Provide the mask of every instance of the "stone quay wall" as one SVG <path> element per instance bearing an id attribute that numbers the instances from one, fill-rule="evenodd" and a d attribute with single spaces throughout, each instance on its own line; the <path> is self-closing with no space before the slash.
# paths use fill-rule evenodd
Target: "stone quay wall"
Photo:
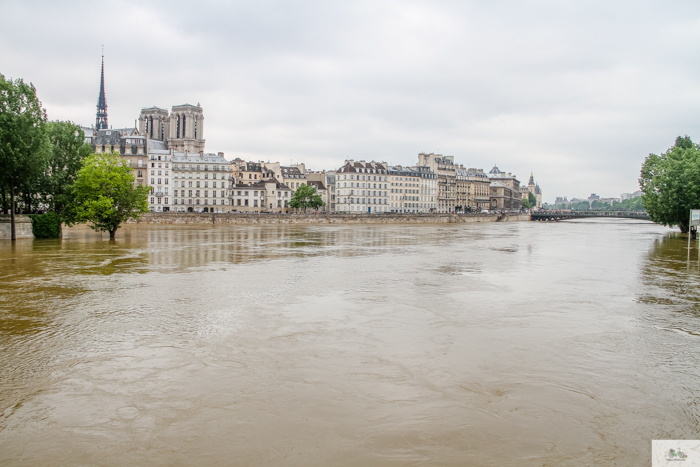
<path id="1" fill-rule="evenodd" d="M 17 239 L 24 239 L 28 238 L 33 239 L 34 237 L 32 229 L 31 220 L 27 215 L 15 215 L 15 230 Z M 5 215 L 0 215 L 0 240 L 11 240 L 11 217 L 9 214 Z"/>
<path id="2" fill-rule="evenodd" d="M 327 224 L 418 224 L 495 222 L 500 220 L 501 222 L 530 221 L 530 213 L 521 213 L 509 214 L 503 217 L 498 214 L 259 214 L 211 213 L 147 213 L 137 220 L 131 220 L 127 223 L 166 224 Z"/>

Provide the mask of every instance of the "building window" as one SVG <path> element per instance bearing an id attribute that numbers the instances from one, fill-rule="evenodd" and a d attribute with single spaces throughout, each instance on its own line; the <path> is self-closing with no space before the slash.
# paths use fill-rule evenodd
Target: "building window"
<path id="1" fill-rule="evenodd" d="M 244 200 L 244 205 L 247 206 L 249 206 L 249 200 L 247 199 Z"/>

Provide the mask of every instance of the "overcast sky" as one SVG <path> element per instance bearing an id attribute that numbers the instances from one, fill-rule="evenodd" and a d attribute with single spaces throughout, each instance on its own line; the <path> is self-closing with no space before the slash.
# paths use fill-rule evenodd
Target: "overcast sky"
<path id="1" fill-rule="evenodd" d="M 387 161 L 391 164 L 415 165 L 420 151 L 453 155 L 457 163 L 488 170 L 496 164 L 526 183 L 531 170 L 543 189 L 545 201 L 553 202 L 555 196 L 586 197 L 592 192 L 608 197 L 637 190 L 638 170 L 648 152 L 664 152 L 678 135 L 687 134 L 700 141 L 700 3 L 696 1 L 616 1 L 612 0 L 472 1 L 220 1 L 104 2 L 0 0 L 0 74 L 33 82 L 51 119 L 70 120 L 85 125 L 93 125 L 99 88 L 101 45 L 105 48 L 106 93 L 109 123 L 115 127 L 132 126 L 142 107 L 200 103 L 204 110 L 206 149 L 235 159 L 305 162 L 310 169 L 337 169 L 346 158 Z"/>

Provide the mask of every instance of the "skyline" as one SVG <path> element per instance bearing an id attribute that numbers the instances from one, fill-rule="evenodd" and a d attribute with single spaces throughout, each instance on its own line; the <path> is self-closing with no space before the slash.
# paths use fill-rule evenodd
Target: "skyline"
<path id="1" fill-rule="evenodd" d="M 606 3 L 602 2 L 498 2 L 488 5 L 458 2 L 356 2 L 329 5 L 304 1 L 293 5 L 271 2 L 224 5 L 156 2 L 148 6 L 128 1 L 82 8 L 83 2 L 54 3 L 5 1 L 0 43 L 7 52 L 0 74 L 33 82 L 50 119 L 70 120 L 88 127 L 94 123 L 99 84 L 101 45 L 105 45 L 105 83 L 109 120 L 114 127 L 131 126 L 143 107 L 201 103 L 206 121 L 206 150 L 225 153 L 227 159 L 302 161 L 312 170 L 338 168 L 346 158 L 387 161 L 391 164 L 415 165 L 420 151 L 454 156 L 457 163 L 489 171 L 494 164 L 526 183 L 532 171 L 550 204 L 558 196 L 586 198 L 593 192 L 605 198 L 636 191 L 640 167 L 648 152 L 660 153 L 672 146 L 676 136 L 686 134 L 697 139 L 700 67 L 687 57 L 698 56 L 700 6 L 689 2 Z M 104 25 L 88 18 L 108 18 L 107 25 L 118 25 L 114 35 L 104 34 Z M 24 17 L 37 27 L 30 37 L 22 30 Z"/>

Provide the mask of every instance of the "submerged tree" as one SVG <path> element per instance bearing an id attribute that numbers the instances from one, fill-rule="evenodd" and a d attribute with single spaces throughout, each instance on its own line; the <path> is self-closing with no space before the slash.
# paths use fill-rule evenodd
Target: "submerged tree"
<path id="1" fill-rule="evenodd" d="M 48 155 L 48 142 L 45 131 L 46 114 L 36 94 L 36 90 L 32 84 L 28 84 L 20 79 L 14 80 L 6 78 L 0 73 L 0 183 L 3 187 L 3 193 L 9 192 L 9 205 L 11 216 L 11 241 L 16 239 L 15 221 L 16 199 L 19 190 L 23 190 L 25 199 L 33 194 L 29 188 L 36 186 L 37 181 L 46 170 Z"/>
<path id="2" fill-rule="evenodd" d="M 689 232 L 689 210 L 694 209 L 700 209 L 700 147 L 696 144 L 687 135 L 676 139 L 674 146 L 661 155 L 651 154 L 646 158 L 643 164 L 639 181 L 642 193 L 642 202 L 651 220 L 657 223 L 670 226 L 679 226 L 682 232 Z"/>
<path id="3" fill-rule="evenodd" d="M 76 205 L 75 221 L 89 223 L 91 228 L 98 231 L 107 231 L 113 239 L 117 230 L 122 223 L 132 218 L 137 219 L 143 213 L 148 212 L 147 197 L 151 187 L 145 186 L 134 186 L 134 176 L 126 161 L 111 153 L 97 155 L 93 154 L 85 159 L 73 186 L 73 194 Z"/>

